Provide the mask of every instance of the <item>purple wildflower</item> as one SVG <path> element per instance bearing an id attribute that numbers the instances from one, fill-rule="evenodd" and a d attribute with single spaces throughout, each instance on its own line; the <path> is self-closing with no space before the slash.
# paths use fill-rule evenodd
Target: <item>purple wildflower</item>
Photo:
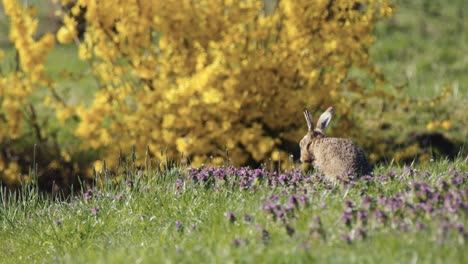
<path id="1" fill-rule="evenodd" d="M 401 206 L 401 202 L 398 198 L 394 197 L 392 197 L 390 203 L 391 201 L 390 207 L 392 211 L 397 211 Z"/>
<path id="2" fill-rule="evenodd" d="M 237 247 L 243 245 L 248 245 L 249 242 L 248 239 L 244 238 L 244 239 L 237 238 L 232 241 L 233 245 Z"/>
<path id="3" fill-rule="evenodd" d="M 85 200 L 89 200 L 93 199 L 94 196 L 93 191 L 92 189 L 88 189 L 84 194 L 84 196 Z"/>
<path id="4" fill-rule="evenodd" d="M 269 199 L 270 201 L 275 202 L 279 200 L 279 196 L 275 194 L 274 194 L 270 196 Z"/>
<path id="5" fill-rule="evenodd" d="M 176 189 L 178 190 L 182 190 L 183 187 L 185 182 L 184 179 L 177 179 L 176 182 Z"/>
<path id="6" fill-rule="evenodd" d="M 455 228 L 461 237 L 462 236 L 464 238 L 468 237 L 467 236 L 467 234 L 465 230 L 464 224 L 460 222 L 461 223 L 456 223 L 454 226 Z"/>
<path id="7" fill-rule="evenodd" d="M 428 226 L 424 223 L 418 220 L 416 223 L 416 229 L 419 230 L 425 230 L 427 227 Z"/>
<path id="8" fill-rule="evenodd" d="M 264 244 L 268 244 L 268 243 L 270 239 L 270 234 L 267 230 L 263 228 L 262 231 L 262 235 L 261 239 Z"/>
<path id="9" fill-rule="evenodd" d="M 373 201 L 372 197 L 368 196 L 364 196 L 362 199 L 362 204 L 364 208 L 369 209 L 370 209 L 371 205 Z"/>
<path id="10" fill-rule="evenodd" d="M 289 215 L 292 216 L 294 212 L 295 207 L 294 204 L 288 202 L 284 207 L 285 212 Z"/>
<path id="11" fill-rule="evenodd" d="M 351 212 L 348 211 L 344 211 L 342 214 L 342 215 L 341 219 L 346 226 L 350 228 L 351 226 L 352 219 L 352 215 Z"/>
<path id="12" fill-rule="evenodd" d="M 289 203 L 291 204 L 295 207 L 297 207 L 299 204 L 299 202 L 297 198 L 295 197 L 297 196 L 291 195 L 290 195 L 288 199 Z"/>
<path id="13" fill-rule="evenodd" d="M 281 174 L 280 176 L 279 174 L 278 181 L 283 185 L 287 185 L 289 177 L 289 175 L 287 174 Z"/>
<path id="14" fill-rule="evenodd" d="M 117 193 L 114 197 L 116 200 L 120 200 L 124 198 L 125 196 L 126 195 L 122 192 Z"/>
<path id="15" fill-rule="evenodd" d="M 236 217 L 234 213 L 230 212 L 227 212 L 225 215 L 231 223 L 234 223 L 236 221 Z"/>
<path id="16" fill-rule="evenodd" d="M 179 232 L 183 232 L 184 231 L 184 227 L 181 221 L 176 221 L 175 223 L 177 231 Z"/>
<path id="17" fill-rule="evenodd" d="M 126 186 L 130 188 L 131 189 L 133 189 L 134 185 L 133 181 L 129 179 L 129 180 L 126 181 Z"/>
<path id="18" fill-rule="evenodd" d="M 410 228 L 410 226 L 406 223 L 402 221 L 402 222 L 399 223 L 399 227 L 402 232 L 408 232 Z"/>
<path id="19" fill-rule="evenodd" d="M 346 208 L 353 209 L 354 207 L 354 202 L 351 200 L 346 200 L 345 203 Z"/>
<path id="20" fill-rule="evenodd" d="M 283 220 L 285 220 L 285 215 L 283 211 L 282 210 L 278 210 L 275 212 L 275 216 L 280 219 Z"/>
<path id="21" fill-rule="evenodd" d="M 357 236 L 364 240 L 365 239 L 367 238 L 367 230 L 364 228 L 358 228 L 356 231 L 356 236 Z"/>
<path id="22" fill-rule="evenodd" d="M 241 240 L 239 239 L 234 239 L 232 242 L 233 245 L 237 247 L 241 245 Z"/>
<path id="23" fill-rule="evenodd" d="M 411 168 L 409 167 L 405 169 L 404 172 L 404 173 L 408 175 L 412 175 L 414 172 L 415 171 Z"/>
<path id="24" fill-rule="evenodd" d="M 387 207 L 389 204 L 389 199 L 386 197 L 381 196 L 377 197 L 377 203 L 385 207 Z"/>
<path id="25" fill-rule="evenodd" d="M 337 180 L 345 185 L 348 185 L 350 182 L 350 180 L 348 176 L 344 176 L 340 175 L 337 178 Z"/>
<path id="26" fill-rule="evenodd" d="M 303 206 L 307 206 L 308 204 L 308 200 L 306 195 L 301 195 L 298 197 L 299 203 Z"/>
<path id="27" fill-rule="evenodd" d="M 449 189 L 449 184 L 444 180 L 440 180 L 438 186 L 439 184 L 439 187 L 440 189 L 445 191 Z"/>
<path id="28" fill-rule="evenodd" d="M 267 203 L 263 205 L 262 208 L 262 209 L 271 213 L 274 214 L 275 210 L 275 205 L 271 203 Z"/>
<path id="29" fill-rule="evenodd" d="M 252 220 L 252 216 L 248 214 L 244 214 L 243 216 L 243 220 L 246 222 L 251 222 Z"/>
<path id="30" fill-rule="evenodd" d="M 92 215 L 96 215 L 94 216 L 98 215 L 98 214 L 100 210 L 99 206 L 97 204 L 96 206 L 91 208 L 90 210 Z"/>
<path id="31" fill-rule="evenodd" d="M 357 213 L 357 217 L 360 222 L 361 222 L 363 226 L 367 225 L 368 216 L 368 212 L 363 210 L 359 210 Z"/>
<path id="32" fill-rule="evenodd" d="M 452 182 L 452 184 L 458 187 L 459 186 L 464 183 L 464 181 L 467 179 L 464 177 L 458 176 L 460 177 L 453 178 L 451 182 Z"/>
<path id="33" fill-rule="evenodd" d="M 387 180 L 387 175 L 383 174 L 380 174 L 378 177 L 378 181 L 381 182 L 383 182 Z"/>
<path id="34" fill-rule="evenodd" d="M 376 219 L 381 223 L 384 224 L 386 224 L 387 220 L 387 215 L 381 210 L 376 210 L 374 214 Z"/>
<path id="35" fill-rule="evenodd" d="M 346 234 L 342 236 L 342 238 L 346 243 L 351 244 L 353 240 L 351 236 L 347 234 Z"/>

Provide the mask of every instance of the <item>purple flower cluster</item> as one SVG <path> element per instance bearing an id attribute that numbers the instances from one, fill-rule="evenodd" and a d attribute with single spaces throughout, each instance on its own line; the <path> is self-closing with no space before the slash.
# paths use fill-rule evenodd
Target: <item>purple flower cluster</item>
<path id="1" fill-rule="evenodd" d="M 298 196 L 294 195 L 289 195 L 285 203 L 281 203 L 278 195 L 272 195 L 266 198 L 262 209 L 270 214 L 273 220 L 279 220 L 286 224 L 288 220 L 295 218 L 295 214 L 302 208 L 307 207 L 308 203 L 306 196 L 302 195 Z"/>
<path id="2" fill-rule="evenodd" d="M 219 168 L 212 167 L 190 168 L 186 174 L 182 173 L 178 175 L 167 189 L 174 190 L 178 194 L 182 194 L 189 188 L 205 188 L 216 191 L 227 189 L 254 192 L 267 190 L 269 194 L 264 198 L 261 210 L 269 223 L 261 226 L 257 221 L 263 218 L 256 213 L 239 211 L 223 213 L 231 228 L 247 225 L 258 227 L 258 239 L 266 245 L 273 239 L 274 228 L 295 239 L 306 239 L 305 244 L 309 245 L 314 239 L 323 241 L 337 239 L 349 243 L 367 239 L 380 230 L 390 231 L 395 233 L 426 232 L 431 235 L 434 241 L 443 242 L 454 235 L 465 242 L 467 235 L 465 224 L 468 213 L 468 173 L 457 169 L 448 171 L 445 175 L 435 175 L 412 168 L 407 168 L 400 172 L 391 172 L 364 176 L 358 179 L 345 176 L 339 177 L 336 182 L 331 182 L 319 174 L 304 173 L 299 168 L 279 173 L 269 171 L 264 167 L 253 169 L 246 167 L 236 168 L 231 166 Z M 99 216 L 100 210 L 96 200 L 108 197 L 94 188 L 83 192 L 83 199 L 93 206 L 90 210 L 91 215 Z M 180 221 L 175 221 L 175 230 L 181 234 L 194 231 L 196 227 Z M 125 189 L 114 198 L 122 199 L 136 187 L 133 181 L 125 181 Z M 236 247 L 250 243 L 247 239 L 237 237 L 231 241 Z M 61 226 L 61 220 L 57 220 L 54 225 Z"/>
<path id="3" fill-rule="evenodd" d="M 439 239 L 445 239 L 449 231 L 453 230 L 462 237 L 466 237 L 465 228 L 463 222 L 458 222 L 460 217 L 468 215 L 468 199 L 466 186 L 462 186 L 465 182 L 465 178 L 458 175 L 449 182 L 442 180 L 435 184 L 431 184 L 421 181 L 411 181 L 409 187 L 400 192 L 385 195 L 381 194 L 376 197 L 363 196 L 361 200 L 355 202 L 348 200 L 344 202 L 341 220 L 342 223 L 351 233 L 345 232 L 343 239 L 349 243 L 359 237 L 366 238 L 368 231 L 380 228 L 390 228 L 399 232 L 419 231 L 426 230 L 430 224 L 433 227 L 439 226 Z M 414 176 L 417 175 L 417 171 L 406 169 L 403 174 Z"/>
<path id="4" fill-rule="evenodd" d="M 109 197 L 110 193 L 106 193 L 96 188 L 91 188 L 84 191 L 83 191 L 82 195 L 85 201 L 89 201 L 93 200 L 100 199 L 107 197 Z M 124 197 L 124 193 L 122 192 L 112 195 L 112 197 L 118 199 L 118 200 Z"/>
<path id="5" fill-rule="evenodd" d="M 96 196 L 93 190 L 94 189 L 88 189 L 87 191 L 83 193 L 83 196 L 85 200 L 92 200 Z"/>
<path id="6" fill-rule="evenodd" d="M 458 170 L 449 172 L 438 182 L 431 182 L 427 180 L 435 177 L 430 173 L 411 168 L 406 168 L 400 173 L 392 171 L 384 174 L 368 175 L 357 179 L 343 176 L 338 178 L 337 183 L 331 183 L 320 175 L 304 173 L 297 169 L 280 173 L 270 172 L 264 168 L 256 169 L 227 167 L 221 168 L 189 168 L 188 179 L 198 183 L 202 183 L 211 188 L 218 188 L 221 183 L 243 190 L 255 191 L 257 186 L 261 184 L 277 191 L 265 198 L 262 209 L 270 219 L 284 229 L 286 234 L 290 236 L 300 235 L 301 230 L 295 226 L 303 214 L 316 209 L 326 215 L 329 206 L 336 207 L 328 201 L 320 199 L 320 194 L 325 192 L 342 191 L 345 197 L 349 191 L 359 194 L 343 200 L 341 214 L 337 218 L 342 225 L 337 227 L 341 238 L 348 243 L 365 239 L 377 230 L 388 229 L 398 232 L 424 232 L 429 229 L 439 231 L 430 233 L 439 235 L 434 240 L 444 239 L 450 231 L 456 233 L 465 240 L 467 234 L 463 219 L 468 215 L 468 192 L 467 185 L 468 173 Z M 309 237 L 325 240 L 328 232 L 327 227 L 335 230 L 337 226 L 329 227 L 330 223 L 322 223 L 322 217 L 316 214 L 309 225 Z M 237 217 L 232 213 L 225 213 L 227 219 L 233 223 L 237 221 Z M 270 236 L 268 231 L 262 229 L 262 240 L 267 241 Z M 386 194 L 386 186 L 394 184 L 400 185 Z M 248 214 L 244 214 L 244 223 L 253 221 Z"/>
<path id="7" fill-rule="evenodd" d="M 298 218 L 298 213 L 309 205 L 308 198 L 304 195 L 296 195 L 290 194 L 284 202 L 281 202 L 278 195 L 274 194 L 266 198 L 262 208 L 274 221 L 279 221 L 283 226 L 285 230 L 287 235 L 292 236 L 296 233 L 296 229 L 291 224 L 294 220 Z"/>
<path id="8" fill-rule="evenodd" d="M 250 189 L 257 184 L 263 181 L 265 178 L 270 177 L 271 173 L 268 173 L 265 168 L 251 169 L 247 167 L 236 168 L 231 166 L 232 167 L 220 168 L 211 167 L 205 168 L 189 168 L 188 173 L 188 178 L 192 180 L 197 183 L 202 183 L 209 187 L 218 182 L 223 182 L 228 184 L 231 186 L 237 186 L 241 189 Z"/>
<path id="9" fill-rule="evenodd" d="M 98 215 L 100 211 L 100 208 L 97 204 L 96 206 L 91 208 L 90 210 L 92 215 L 98 216 L 96 215 Z"/>
<path id="10" fill-rule="evenodd" d="M 212 187 L 222 183 L 227 184 L 232 187 L 237 187 L 242 190 L 253 190 L 260 184 L 264 183 L 269 186 L 293 189 L 306 186 L 312 186 L 318 182 L 324 183 L 325 179 L 320 175 L 316 174 L 304 174 L 300 169 L 296 169 L 280 173 L 268 171 L 265 167 L 254 169 L 247 167 L 236 168 L 231 166 L 229 167 L 219 168 L 211 167 L 189 168 L 188 173 L 188 178 L 192 180 L 196 183 L 201 183 L 208 187 Z"/>

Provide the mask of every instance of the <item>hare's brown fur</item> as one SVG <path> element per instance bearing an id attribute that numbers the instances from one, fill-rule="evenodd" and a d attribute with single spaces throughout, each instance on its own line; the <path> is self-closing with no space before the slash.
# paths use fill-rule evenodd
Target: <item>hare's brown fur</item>
<path id="1" fill-rule="evenodd" d="M 334 109 L 331 107 L 322 114 L 317 123 L 317 127 L 313 130 L 313 122 L 310 114 L 306 109 L 304 113 L 309 127 L 309 131 L 300 142 L 301 154 L 301 161 L 307 163 L 311 163 L 313 167 L 324 174 L 328 178 L 332 180 L 339 176 L 352 176 L 357 177 L 369 174 L 373 171 L 363 151 L 349 139 L 341 138 L 330 138 L 326 137 L 323 131 L 327 126 L 332 116 Z"/>

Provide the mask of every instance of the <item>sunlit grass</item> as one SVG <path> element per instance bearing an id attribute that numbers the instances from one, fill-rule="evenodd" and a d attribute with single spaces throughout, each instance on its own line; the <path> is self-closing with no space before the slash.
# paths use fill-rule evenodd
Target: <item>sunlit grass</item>
<path id="1" fill-rule="evenodd" d="M 55 201 L 45 197 L 32 187 L 24 191 L 19 198 L 6 198 L 5 191 L 0 209 L 0 218 L 2 246 L 0 252 L 4 263 L 29 262 L 109 263 L 200 262 L 254 262 L 293 263 L 314 261 L 332 263 L 408 263 L 416 260 L 420 263 L 464 263 L 466 233 L 467 215 L 467 162 L 459 159 L 453 162 L 439 160 L 426 167 L 381 167 L 376 169 L 374 178 L 353 183 L 345 180 L 338 183 L 326 182 L 316 175 L 291 171 L 275 175 L 265 170 L 263 176 L 242 185 L 254 171 L 244 168 L 198 171 L 212 175 L 205 181 L 192 181 L 199 174 L 181 167 L 139 175 L 129 170 L 118 183 L 76 192 L 74 196 L 65 201 Z M 363 197 L 374 198 L 376 208 L 385 212 L 388 223 L 382 224 L 371 208 L 365 225 L 355 218 L 348 227 L 342 216 L 350 205 L 357 211 L 364 210 Z M 456 195 L 462 204 L 448 204 L 441 198 L 442 204 L 427 202 L 416 183 L 424 184 L 431 190 L 429 195 Z M 392 212 L 391 204 L 385 205 L 378 197 L 398 197 L 405 196 L 401 211 Z M 433 206 L 433 212 L 411 214 L 410 208 L 420 203 Z M 289 203 L 293 203 L 296 196 L 298 204 L 291 209 Z M 268 210 L 270 204 L 274 205 L 275 215 Z M 359 236 L 362 227 L 365 231 L 365 237 Z M 284 220 L 279 213 L 282 209 L 285 213 Z M 322 228 L 325 236 L 321 235 L 317 228 Z M 321 219 L 321 227 L 317 223 L 317 216 Z"/>
<path id="2" fill-rule="evenodd" d="M 468 22 L 464 8 L 464 2 L 459 0 L 441 1 L 426 1 L 418 0 L 414 1 L 402 0 L 395 1 L 397 10 L 393 19 L 379 23 L 376 29 L 376 42 L 371 51 L 371 58 L 380 68 L 390 83 L 403 87 L 403 91 L 412 96 L 421 97 L 429 97 L 434 96 L 441 92 L 442 87 L 447 86 L 451 88 L 457 98 L 465 100 L 468 91 L 466 69 L 468 49 Z"/>

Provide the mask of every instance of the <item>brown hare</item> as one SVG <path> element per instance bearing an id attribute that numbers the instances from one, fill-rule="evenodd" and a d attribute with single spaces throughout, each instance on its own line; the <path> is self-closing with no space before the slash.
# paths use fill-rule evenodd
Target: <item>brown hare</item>
<path id="1" fill-rule="evenodd" d="M 328 179 L 333 180 L 340 176 L 346 176 L 359 177 L 363 175 L 369 175 L 372 171 L 371 167 L 363 151 L 349 139 L 326 137 L 323 130 L 328 126 L 334 112 L 334 107 L 329 107 L 319 118 L 315 130 L 313 127 L 313 119 L 309 111 L 305 108 L 304 113 L 308 127 L 308 132 L 300 142 L 300 151 L 301 155 L 300 160 L 304 163 L 310 163 L 317 170 L 325 175 Z"/>

